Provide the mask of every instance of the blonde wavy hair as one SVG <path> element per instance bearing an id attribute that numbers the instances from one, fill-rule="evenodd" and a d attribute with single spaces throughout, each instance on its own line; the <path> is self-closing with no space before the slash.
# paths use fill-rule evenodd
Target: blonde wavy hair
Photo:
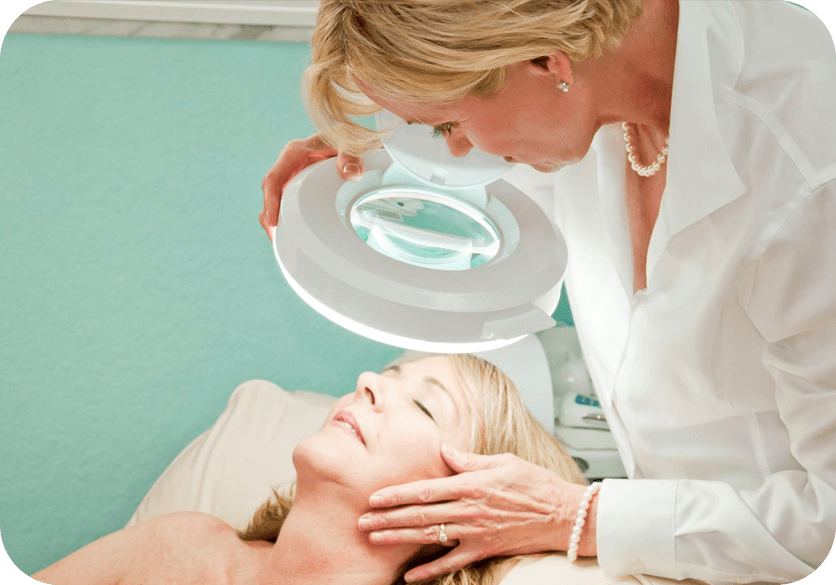
<path id="1" fill-rule="evenodd" d="M 475 415 L 471 436 L 470 449 L 476 453 L 486 455 L 509 453 L 552 471 L 564 480 L 579 484 L 587 483 L 579 467 L 563 447 L 527 410 L 514 384 L 499 368 L 480 358 L 466 354 L 448 355 L 465 389 L 466 399 Z M 293 486 L 284 493 L 274 492 L 274 496 L 257 510 L 248 528 L 238 534 L 243 540 L 276 542 L 284 520 L 292 508 Z M 418 582 L 424 585 L 492 585 L 498 583 L 511 567 L 519 561 L 520 557 L 498 557 L 479 561 L 452 573 L 437 578 Z M 403 567 L 393 584 L 398 585 L 405 583 L 402 576 L 412 567 L 420 565 L 447 552 L 446 547 L 430 548 L 423 551 Z M 389 366 L 417 361 L 429 355 L 409 352 Z"/>
<path id="2" fill-rule="evenodd" d="M 312 40 L 312 62 L 303 76 L 304 92 L 310 116 L 325 141 L 345 153 L 360 156 L 380 146 L 381 133 L 369 130 L 354 121 L 351 117 L 371 114 L 380 109 L 361 94 L 356 78 L 387 97 L 412 103 L 431 101 L 456 101 L 468 95 L 483 97 L 499 91 L 505 84 L 505 67 L 513 63 L 544 58 L 560 50 L 574 62 L 594 58 L 616 48 L 634 20 L 642 11 L 642 0 L 321 0 Z"/>

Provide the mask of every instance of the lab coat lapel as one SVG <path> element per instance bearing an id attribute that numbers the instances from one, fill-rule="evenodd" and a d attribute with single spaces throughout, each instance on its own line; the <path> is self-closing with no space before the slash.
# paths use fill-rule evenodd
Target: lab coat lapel
<path id="1" fill-rule="evenodd" d="M 608 248 L 616 271 L 624 290 L 626 300 L 632 297 L 632 284 L 633 280 L 632 269 L 632 245 L 626 207 L 625 192 L 624 161 L 625 153 L 620 129 L 615 126 L 607 126 L 598 131 L 593 141 L 592 149 L 596 156 L 597 168 L 597 182 L 595 186 L 598 196 L 600 216 L 604 225 Z"/>
<path id="2" fill-rule="evenodd" d="M 712 6 L 702 2 L 680 2 L 680 17 L 671 112 L 670 139 L 666 186 L 650 242 L 647 257 L 647 274 L 650 287 L 653 272 L 669 240 L 681 231 L 742 195 L 745 188 L 736 171 L 727 152 L 718 123 L 715 106 L 715 96 L 721 95 L 728 83 L 734 84 L 743 54 L 715 55 L 711 61 L 707 39 L 709 34 L 741 35 L 732 8 L 722 3 Z M 722 16 L 721 31 L 709 31 L 707 24 L 707 10 L 713 22 L 717 13 Z"/>

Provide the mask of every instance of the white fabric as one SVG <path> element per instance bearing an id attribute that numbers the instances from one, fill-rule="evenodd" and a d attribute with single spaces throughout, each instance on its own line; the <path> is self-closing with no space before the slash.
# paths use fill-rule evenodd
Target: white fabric
<path id="1" fill-rule="evenodd" d="M 231 396 L 225 409 L 211 428 L 192 441 L 172 462 L 145 496 L 129 522 L 129 526 L 156 516 L 177 511 L 199 511 L 213 515 L 240 529 L 246 528 L 255 510 L 272 495 L 272 490 L 295 480 L 295 471 L 291 459 L 293 448 L 303 440 L 319 431 L 336 397 L 305 391 L 287 392 L 270 382 L 253 379 L 240 385 Z"/>
<path id="2" fill-rule="evenodd" d="M 551 585 L 569 584 L 574 585 L 639 585 L 633 577 L 613 579 L 608 578 L 594 559 L 582 559 L 570 564 L 564 555 L 554 555 L 530 560 L 523 560 L 511 569 L 501 581 L 501 585 L 532 585 L 536 584 Z"/>
<path id="3" fill-rule="evenodd" d="M 513 568 L 501 581 L 501 585 L 665 585 L 702 585 L 697 581 L 692 580 L 678 581 L 644 575 L 625 576 L 612 579 L 608 577 L 594 559 L 580 559 L 574 563 L 570 563 L 563 555 L 553 555 L 545 557 L 522 561 Z"/>
<path id="4" fill-rule="evenodd" d="M 813 15 L 786 2 L 681 1 L 666 187 L 647 255 L 647 289 L 633 295 L 631 243 L 625 205 L 624 145 L 618 124 L 600 129 L 585 159 L 550 176 L 521 166 L 511 171 L 516 183 L 553 213 L 568 242 L 569 260 L 566 285 L 585 358 L 628 474 L 629 480 L 605 480 L 599 499 L 597 531 L 600 564 L 610 576 L 641 572 L 679 579 L 690 577 L 716 583 L 764 581 L 793 582 L 810 573 L 829 553 L 836 529 L 836 122 L 836 57 L 829 33 Z"/>

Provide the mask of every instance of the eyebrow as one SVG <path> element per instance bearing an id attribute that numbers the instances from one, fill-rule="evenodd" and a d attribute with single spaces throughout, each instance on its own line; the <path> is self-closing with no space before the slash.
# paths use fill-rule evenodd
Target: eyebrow
<path id="1" fill-rule="evenodd" d="M 442 382 L 436 378 L 431 376 L 425 376 L 422 382 L 425 387 L 430 386 L 435 386 L 439 388 L 447 394 L 454 408 L 456 416 L 456 422 L 461 421 L 461 415 L 456 401 L 453 396 L 452 392 L 444 386 Z M 389 371 L 391 371 L 396 375 L 400 376 L 402 370 L 400 366 L 396 365 L 392 365 L 385 368 L 382 373 Z"/>

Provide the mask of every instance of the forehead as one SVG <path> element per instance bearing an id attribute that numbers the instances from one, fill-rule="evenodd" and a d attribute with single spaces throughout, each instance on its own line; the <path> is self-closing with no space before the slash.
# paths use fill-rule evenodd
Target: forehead
<path id="1" fill-rule="evenodd" d="M 377 91 L 356 78 L 357 84 L 366 97 L 379 106 L 393 113 L 407 122 L 424 124 L 433 126 L 452 121 L 458 117 L 462 105 L 462 101 L 412 101 L 389 96 Z"/>
<path id="2" fill-rule="evenodd" d="M 462 393 L 460 376 L 449 357 L 445 356 L 431 356 L 399 364 L 402 375 L 419 378 L 427 376 L 433 377 L 445 383 L 451 391 L 455 388 L 457 395 Z"/>
<path id="3" fill-rule="evenodd" d="M 450 399 L 454 401 L 456 410 L 459 414 L 458 423 L 461 431 L 466 434 L 472 434 L 475 430 L 475 425 L 479 410 L 478 405 L 479 398 L 473 394 L 473 389 L 464 381 L 463 377 L 450 358 L 446 356 L 433 356 L 410 362 L 399 364 L 400 371 L 399 376 L 422 383 L 428 379 L 435 379 L 445 387 L 449 393 Z M 436 387 L 436 391 L 448 394 Z"/>

